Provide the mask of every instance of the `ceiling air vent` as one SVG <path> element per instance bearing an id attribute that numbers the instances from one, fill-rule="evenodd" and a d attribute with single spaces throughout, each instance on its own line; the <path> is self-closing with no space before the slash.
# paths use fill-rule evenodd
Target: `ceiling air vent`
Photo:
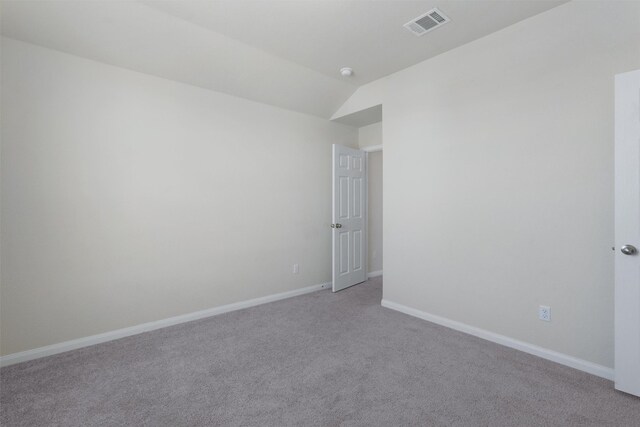
<path id="1" fill-rule="evenodd" d="M 449 18 L 436 8 L 434 8 L 428 12 L 414 19 L 403 25 L 410 31 L 417 36 L 421 36 L 434 29 L 449 22 Z"/>

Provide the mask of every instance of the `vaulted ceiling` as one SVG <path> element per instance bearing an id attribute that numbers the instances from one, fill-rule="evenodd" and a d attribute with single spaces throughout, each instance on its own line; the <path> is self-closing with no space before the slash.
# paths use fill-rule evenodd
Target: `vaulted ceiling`
<path id="1" fill-rule="evenodd" d="M 328 118 L 361 85 L 427 59 L 561 4 L 566 0 L 439 0 L 212 0 L 82 1 L 2 1 L 2 35 L 106 63 L 293 110 Z M 451 22 L 418 38 L 403 28 L 403 24 L 436 6 L 451 18 Z M 337 70 L 345 66 L 353 67 L 355 74 L 352 78 L 342 77 Z"/>

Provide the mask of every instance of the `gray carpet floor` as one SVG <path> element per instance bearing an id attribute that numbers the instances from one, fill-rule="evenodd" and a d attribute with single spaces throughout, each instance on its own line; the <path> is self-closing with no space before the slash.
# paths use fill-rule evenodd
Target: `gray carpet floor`
<path id="1" fill-rule="evenodd" d="M 640 426 L 640 399 L 614 391 L 611 382 L 381 307 L 381 277 L 335 294 L 323 291 L 189 323 L 0 369 L 0 421 L 3 426 L 326 426 L 543 426 Z"/>

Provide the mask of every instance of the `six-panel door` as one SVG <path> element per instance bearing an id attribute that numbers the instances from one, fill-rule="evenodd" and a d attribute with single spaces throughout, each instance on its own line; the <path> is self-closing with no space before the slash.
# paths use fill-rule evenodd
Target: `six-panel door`
<path id="1" fill-rule="evenodd" d="M 366 280 L 366 264 L 365 266 L 367 244 L 366 225 L 367 204 L 366 177 L 366 152 L 334 144 L 333 149 L 333 274 L 333 291 L 335 292 Z"/>

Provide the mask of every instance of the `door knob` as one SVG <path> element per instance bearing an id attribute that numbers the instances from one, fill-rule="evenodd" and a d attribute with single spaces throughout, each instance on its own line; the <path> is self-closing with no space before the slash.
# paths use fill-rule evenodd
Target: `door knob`
<path id="1" fill-rule="evenodd" d="M 331 228 L 342 228 L 342 225 L 338 223 L 336 224 L 331 224 Z"/>
<path id="2" fill-rule="evenodd" d="M 626 255 L 633 255 L 637 254 L 638 251 L 637 248 L 632 245 L 625 245 L 621 247 L 621 252 Z"/>

